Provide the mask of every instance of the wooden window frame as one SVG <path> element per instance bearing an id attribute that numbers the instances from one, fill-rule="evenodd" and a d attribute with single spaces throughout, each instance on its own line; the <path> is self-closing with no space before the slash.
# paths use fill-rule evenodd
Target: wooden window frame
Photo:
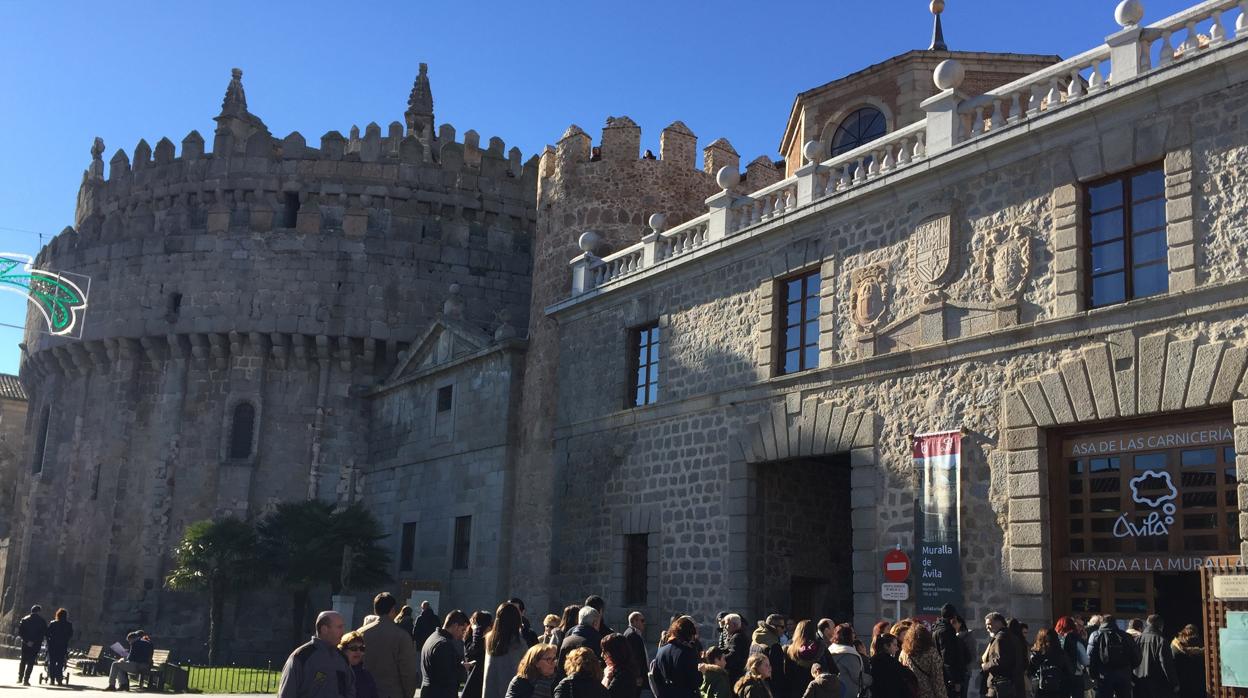
<path id="1" fill-rule="evenodd" d="M 823 279 L 820 267 L 814 267 L 777 279 L 773 313 L 775 332 L 773 339 L 773 375 L 778 376 L 792 375 L 819 368 L 819 341 L 822 330 L 821 310 L 823 301 L 822 296 Z M 802 309 L 801 319 L 797 325 L 799 329 L 798 350 L 799 355 L 798 368 L 792 371 L 786 370 L 785 357 L 790 349 L 786 344 L 788 330 L 795 325 L 787 325 L 787 308 L 792 302 L 788 296 L 788 286 L 791 282 L 801 279 L 801 292 L 800 301 Z M 811 340 L 808 336 L 806 325 L 813 320 L 806 318 L 806 304 L 813 298 L 820 306 L 813 319 L 816 324 L 815 336 Z M 812 276 L 819 280 L 814 293 L 809 292 L 807 280 Z M 807 364 L 806 353 L 808 347 L 814 347 L 815 353 L 813 364 Z"/>
<path id="2" fill-rule="evenodd" d="M 1162 266 L 1166 269 L 1166 290 L 1142 298 L 1166 294 L 1169 290 L 1169 264 L 1167 255 L 1163 255 L 1161 259 L 1138 265 L 1134 262 L 1134 239 L 1138 232 L 1134 230 L 1133 207 L 1139 204 L 1159 200 L 1165 205 L 1166 199 L 1164 183 L 1165 173 L 1164 162 L 1158 161 L 1122 172 L 1082 183 L 1080 192 L 1082 201 L 1081 213 L 1084 271 L 1084 297 L 1086 308 L 1091 309 L 1109 307 L 1137 299 L 1134 284 L 1134 273 L 1137 267 Z M 1122 187 L 1122 227 L 1123 265 L 1120 271 L 1123 275 L 1123 300 L 1095 306 L 1093 281 L 1097 278 L 1119 272 L 1117 270 L 1095 275 L 1093 268 L 1092 210 L 1091 189 L 1118 181 Z M 1138 175 L 1150 171 L 1157 171 L 1162 175 L 1163 187 L 1160 194 L 1137 202 L 1132 199 L 1132 180 Z M 1160 231 L 1164 240 L 1167 234 L 1168 215 L 1159 229 L 1150 229 L 1138 234 L 1145 234 Z M 1098 216 L 1116 209 L 1112 207 L 1097 212 Z M 1094 246 L 1111 244 L 1115 239 Z"/>
<path id="3" fill-rule="evenodd" d="M 657 403 L 659 399 L 661 383 L 663 336 L 658 321 L 630 328 L 628 345 L 629 355 L 628 362 L 629 370 L 627 383 L 628 392 L 625 396 L 625 405 L 627 409 L 643 407 Z M 647 350 L 647 361 L 643 365 L 639 355 L 643 345 L 643 339 Z M 644 367 L 647 371 L 645 383 L 639 383 L 637 377 L 639 371 Z M 644 388 L 644 399 L 638 402 L 637 396 L 638 390 Z M 655 379 L 650 381 L 650 367 L 655 369 Z M 657 345 L 657 355 L 651 359 L 651 350 Z"/>

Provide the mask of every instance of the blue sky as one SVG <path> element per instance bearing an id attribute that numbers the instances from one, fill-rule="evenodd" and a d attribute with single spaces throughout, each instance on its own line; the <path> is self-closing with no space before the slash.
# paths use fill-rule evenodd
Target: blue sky
<path id="1" fill-rule="evenodd" d="M 683 120 L 705 144 L 718 137 L 728 137 L 746 162 L 763 153 L 774 157 L 795 94 L 910 49 L 927 47 L 932 24 L 925 0 L 754 2 L 488 2 L 410 2 L 346 6 L 339 2 L 75 3 L 0 1 L 0 26 L 8 28 L 0 45 L 0 132 L 6 136 L 0 163 L 0 252 L 36 253 L 41 242 L 72 223 L 76 193 L 94 136 L 105 139 L 105 162 L 120 147 L 131 153 L 141 137 L 153 146 L 164 135 L 177 144 L 193 128 L 208 140 L 232 67 L 242 67 L 249 106 L 279 138 L 297 129 L 313 146 L 326 131 L 400 120 L 419 62 L 429 62 L 437 120 L 518 146 L 526 159 L 575 122 L 596 138 L 608 115 L 629 115 L 643 128 L 643 147 L 658 151 L 658 131 L 673 120 Z M 1116 29 L 1111 0 L 1053 0 L 1043 3 L 1004 0 L 948 0 L 944 18 L 946 39 L 951 49 L 1073 55 L 1097 44 Z M 21 331 L 0 325 L 0 372 L 17 372 Z M 0 297 L 0 323 L 20 326 L 26 321 L 25 298 L 4 292 Z M 1194 4 L 1189 0 L 1144 0 L 1147 23 Z"/>

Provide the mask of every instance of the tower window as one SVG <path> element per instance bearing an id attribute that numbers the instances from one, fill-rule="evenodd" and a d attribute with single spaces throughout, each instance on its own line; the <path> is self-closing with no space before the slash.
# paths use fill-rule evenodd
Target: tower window
<path id="1" fill-rule="evenodd" d="M 469 568 L 472 516 L 460 516 L 455 519 L 452 568 L 456 570 L 465 570 Z"/>
<path id="2" fill-rule="evenodd" d="M 255 429 L 255 407 L 249 402 L 240 402 L 234 407 L 231 421 L 229 459 L 248 459 L 252 454 Z"/>
<path id="3" fill-rule="evenodd" d="M 178 292 L 175 292 L 170 294 L 168 301 L 167 314 L 167 319 L 172 322 L 178 318 L 183 298 L 182 294 Z"/>
<path id="4" fill-rule="evenodd" d="M 657 323 L 648 325 L 632 330 L 631 345 L 631 370 L 632 386 L 630 406 L 642 406 L 656 403 L 658 398 L 659 383 L 660 330 Z"/>
<path id="5" fill-rule="evenodd" d="M 833 135 L 831 143 L 831 153 L 833 157 L 847 152 L 885 135 L 887 127 L 885 116 L 875 107 L 863 107 L 854 111 L 838 125 Z"/>
<path id="6" fill-rule="evenodd" d="M 50 407 L 45 407 L 41 418 L 39 431 L 36 443 L 36 449 L 32 463 L 32 472 L 36 474 L 41 473 L 43 469 L 49 433 L 50 421 Z"/>
<path id="7" fill-rule="evenodd" d="M 411 571 L 414 565 L 416 534 L 416 523 L 413 522 L 403 523 L 401 538 L 400 563 L 399 568 L 401 572 Z"/>
<path id="8" fill-rule="evenodd" d="M 624 603 L 628 605 L 645 605 L 647 601 L 648 571 L 649 563 L 649 534 L 625 534 L 625 584 Z"/>
<path id="9" fill-rule="evenodd" d="M 448 412 L 453 408 L 453 385 L 448 385 L 439 388 L 437 392 L 437 412 L 441 413 Z"/>
<path id="10" fill-rule="evenodd" d="M 300 201 L 298 192 L 284 192 L 283 225 L 284 228 L 295 228 L 297 225 L 297 217 L 300 207 Z"/>
<path id="11" fill-rule="evenodd" d="M 777 373 L 781 375 L 794 373 L 817 367 L 819 354 L 820 275 L 818 271 L 808 273 L 781 281 L 780 306 L 778 310 L 784 320 L 779 325 L 780 336 L 776 345 L 779 351 Z"/>

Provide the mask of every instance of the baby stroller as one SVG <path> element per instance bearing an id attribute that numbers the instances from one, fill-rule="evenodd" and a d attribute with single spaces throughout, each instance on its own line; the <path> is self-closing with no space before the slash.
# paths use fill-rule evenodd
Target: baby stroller
<path id="1" fill-rule="evenodd" d="M 48 684 L 48 685 L 65 686 L 69 686 L 69 672 L 67 666 L 68 656 L 53 659 L 51 654 L 45 650 L 44 655 L 44 667 L 41 671 L 38 680 L 39 685 Z"/>

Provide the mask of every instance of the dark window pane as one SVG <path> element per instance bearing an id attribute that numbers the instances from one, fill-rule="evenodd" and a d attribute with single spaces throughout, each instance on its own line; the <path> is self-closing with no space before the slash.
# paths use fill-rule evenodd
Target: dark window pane
<path id="1" fill-rule="evenodd" d="M 1234 447 L 1230 446 L 1225 446 L 1227 447 L 1223 447 L 1223 457 L 1225 462 L 1229 464 L 1235 462 L 1236 453 Z"/>
<path id="2" fill-rule="evenodd" d="M 1162 195 L 1164 191 L 1164 174 L 1161 168 L 1156 168 L 1135 175 L 1132 179 L 1132 201 L 1138 201 L 1143 199 Z"/>
<path id="3" fill-rule="evenodd" d="M 1083 461 L 1079 460 L 1070 460 L 1069 463 L 1069 473 L 1073 475 L 1082 474 L 1083 472 Z"/>
<path id="4" fill-rule="evenodd" d="M 818 366 L 818 349 L 817 345 L 809 345 L 804 350 L 804 354 L 805 368 L 810 369 Z"/>
<path id="5" fill-rule="evenodd" d="M 800 370 L 800 359 L 798 350 L 787 351 L 785 355 L 784 372 L 787 373 L 793 373 Z"/>
<path id="6" fill-rule="evenodd" d="M 1093 243 L 1103 242 L 1123 237 L 1123 213 L 1121 209 L 1098 214 L 1091 217 L 1091 239 Z"/>
<path id="7" fill-rule="evenodd" d="M 1213 551 L 1219 548 L 1217 535 L 1199 535 L 1197 536 L 1183 536 L 1183 544 L 1186 551 L 1198 550 L 1201 551 Z"/>
<path id="8" fill-rule="evenodd" d="M 818 296 L 815 296 L 807 299 L 804 320 L 815 320 L 819 317 L 820 307 L 820 300 Z"/>
<path id="9" fill-rule="evenodd" d="M 1068 503 L 1068 508 L 1070 513 L 1074 514 L 1083 512 L 1083 501 L 1080 499 L 1071 499 Z"/>
<path id="10" fill-rule="evenodd" d="M 1141 594 L 1146 593 L 1146 579 L 1137 577 L 1119 577 L 1114 579 L 1114 589 L 1116 593 Z"/>
<path id="11" fill-rule="evenodd" d="M 1115 519 L 1103 517 L 1101 518 L 1095 518 L 1090 520 L 1090 531 L 1093 533 L 1110 533 L 1113 528 Z"/>
<path id="12" fill-rule="evenodd" d="M 1224 484 L 1232 484 L 1232 485 L 1237 483 L 1237 475 L 1235 467 L 1229 467 L 1224 470 L 1225 477 Z"/>
<path id="13" fill-rule="evenodd" d="M 1116 498 L 1095 498 L 1090 501 L 1090 511 L 1094 512 L 1111 513 L 1117 513 L 1121 507 L 1120 499 Z"/>
<path id="14" fill-rule="evenodd" d="M 1238 502 L 1237 491 L 1233 489 L 1226 491 L 1226 505 L 1229 507 L 1238 507 Z"/>
<path id="15" fill-rule="evenodd" d="M 1068 487 L 1069 494 L 1082 494 L 1083 490 L 1083 480 L 1075 480 L 1073 479 L 1069 481 L 1069 489 Z"/>
<path id="16" fill-rule="evenodd" d="M 805 341 L 807 344 L 812 343 L 817 343 L 819 335 L 819 325 L 817 320 L 807 321 L 805 328 Z"/>
<path id="17" fill-rule="evenodd" d="M 1138 265 L 1143 263 L 1165 259 L 1167 251 L 1166 234 L 1164 230 L 1159 230 L 1154 232 L 1137 235 L 1132 238 L 1132 248 L 1133 264 Z"/>
<path id="18" fill-rule="evenodd" d="M 1101 590 L 1101 580 L 1096 578 L 1077 578 L 1072 580 L 1071 589 L 1074 594 L 1094 595 L 1099 595 Z"/>
<path id="19" fill-rule="evenodd" d="M 1084 530 L 1084 520 L 1077 518 L 1069 520 L 1069 532 L 1072 534 L 1081 534 Z"/>
<path id="20" fill-rule="evenodd" d="M 1137 552 L 1168 552 L 1169 540 L 1166 536 L 1153 536 L 1151 537 L 1139 537 L 1134 539 Z"/>
<path id="21" fill-rule="evenodd" d="M 1086 614 L 1099 613 L 1102 607 L 1100 598 L 1078 598 L 1072 600 L 1072 612 Z"/>
<path id="22" fill-rule="evenodd" d="M 1133 276 L 1134 296 L 1138 298 L 1163 293 L 1168 290 L 1168 272 L 1167 265 L 1163 263 L 1134 269 Z"/>
<path id="23" fill-rule="evenodd" d="M 1218 525 L 1218 514 L 1205 514 L 1187 515 L 1183 516 L 1183 526 L 1185 530 L 1198 529 L 1216 529 Z"/>
<path id="24" fill-rule="evenodd" d="M 855 111 L 838 125 L 833 136 L 831 153 L 833 157 L 849 151 L 884 135 L 887 127 L 882 113 L 871 107 L 865 107 Z"/>
<path id="25" fill-rule="evenodd" d="M 1098 538 L 1092 540 L 1091 544 L 1092 552 L 1097 553 L 1101 553 L 1122 552 L 1122 540 L 1113 538 Z"/>
<path id="26" fill-rule="evenodd" d="M 798 278 L 787 282 L 786 289 L 786 293 L 785 302 L 791 302 L 800 299 L 802 291 L 802 279 Z"/>
<path id="27" fill-rule="evenodd" d="M 1123 302 L 1125 298 L 1125 281 L 1123 273 L 1120 272 L 1092 279 L 1092 307 L 1098 307 Z"/>
<path id="28" fill-rule="evenodd" d="M 1182 506 L 1184 509 L 1200 507 L 1217 507 L 1217 497 L 1215 492 L 1184 492 L 1181 497 Z"/>
<path id="29" fill-rule="evenodd" d="M 415 551 L 416 523 L 411 522 L 403 524 L 401 536 L 400 559 L 399 571 L 411 571 L 413 567 Z"/>
<path id="30" fill-rule="evenodd" d="M 1101 458 L 1092 458 L 1090 461 L 1090 471 L 1094 473 L 1109 471 L 1118 471 L 1120 468 L 1120 459 L 1116 456 Z"/>
<path id="31" fill-rule="evenodd" d="M 1114 613 L 1136 614 L 1141 615 L 1148 613 L 1148 599 L 1143 599 L 1123 598 L 1119 597 L 1114 599 Z"/>
<path id="32" fill-rule="evenodd" d="M 1184 467 L 1213 465 L 1216 460 L 1216 451 L 1212 448 L 1186 450 L 1181 452 L 1181 462 Z"/>
<path id="33" fill-rule="evenodd" d="M 1092 265 L 1092 274 L 1097 274 L 1124 269 L 1125 264 L 1124 241 L 1119 241 L 1098 245 L 1091 247 Z"/>
<path id="34" fill-rule="evenodd" d="M 255 424 L 255 407 L 249 402 L 240 402 L 233 410 L 229 457 L 235 459 L 244 459 L 249 457 L 252 453 Z"/>
<path id="35" fill-rule="evenodd" d="M 1122 186 L 1120 181 L 1113 181 L 1099 186 L 1089 187 L 1088 192 L 1090 211 L 1094 213 L 1109 208 L 1122 205 Z"/>
<path id="36" fill-rule="evenodd" d="M 1167 463 L 1167 453 L 1151 453 L 1149 454 L 1141 454 L 1134 456 L 1134 466 L 1135 470 L 1139 471 L 1150 470 L 1148 471 L 1165 470 Z"/>
<path id="37" fill-rule="evenodd" d="M 1155 199 L 1150 201 L 1134 205 L 1132 211 L 1132 225 L 1133 231 L 1143 231 L 1154 229 L 1164 228 L 1166 223 L 1164 199 Z"/>
<path id="38" fill-rule="evenodd" d="M 806 277 L 806 294 L 810 296 L 818 296 L 820 289 L 820 275 L 817 273 L 812 273 Z"/>
<path id="39" fill-rule="evenodd" d="M 1181 484 L 1184 488 L 1213 487 L 1217 485 L 1217 472 L 1206 470 L 1204 471 L 1185 471 L 1181 473 Z"/>
<path id="40" fill-rule="evenodd" d="M 1077 538 L 1073 538 L 1069 540 L 1069 548 L 1071 553 L 1081 553 L 1085 552 L 1085 540 Z"/>
<path id="41" fill-rule="evenodd" d="M 1091 481 L 1091 492 L 1097 494 L 1101 494 L 1119 491 L 1121 483 L 1117 478 L 1096 478 Z"/>
<path id="42" fill-rule="evenodd" d="M 470 558 L 471 524 L 472 516 L 463 516 L 455 518 L 452 558 L 452 568 L 457 570 L 468 569 Z"/>

